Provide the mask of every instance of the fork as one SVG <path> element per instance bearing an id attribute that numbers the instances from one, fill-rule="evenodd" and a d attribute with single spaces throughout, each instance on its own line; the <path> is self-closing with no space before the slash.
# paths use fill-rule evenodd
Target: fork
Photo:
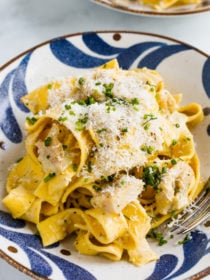
<path id="1" fill-rule="evenodd" d="M 177 223 L 170 228 L 170 233 L 175 232 L 178 234 L 185 234 L 192 230 L 197 226 L 209 218 L 210 210 L 210 176 L 204 186 L 203 190 L 202 191 L 197 198 L 192 204 L 191 206 L 187 208 L 187 212 L 186 210 L 179 214 Z M 167 226 L 170 227 L 170 224 Z"/>

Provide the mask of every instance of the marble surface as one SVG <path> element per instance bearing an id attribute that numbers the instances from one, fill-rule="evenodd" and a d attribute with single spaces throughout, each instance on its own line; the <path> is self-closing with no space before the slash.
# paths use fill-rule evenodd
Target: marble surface
<path id="1" fill-rule="evenodd" d="M 20 53 L 44 41 L 66 34 L 78 32 L 100 30 L 128 30 L 141 31 L 159 34 L 171 37 L 193 45 L 208 54 L 210 54 L 210 12 L 185 16 L 171 17 L 153 17 L 132 15 L 114 11 L 95 4 L 87 0 L 38 0 L 34 1 L 24 0 L 0 0 L 0 68 L 9 60 L 16 56 Z M 8 265 L 5 261 L 0 259 L 0 280 L 9 280 L 14 278 L 17 280 L 26 280 L 31 278 Z"/>

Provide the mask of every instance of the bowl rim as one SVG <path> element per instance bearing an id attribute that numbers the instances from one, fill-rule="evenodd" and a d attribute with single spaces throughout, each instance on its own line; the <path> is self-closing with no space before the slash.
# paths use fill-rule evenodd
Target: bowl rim
<path id="1" fill-rule="evenodd" d="M 183 16 L 197 14 L 210 11 L 210 5 L 209 5 L 205 7 L 201 7 L 195 10 L 190 10 L 174 12 L 158 11 L 154 10 L 138 10 L 117 4 L 114 7 L 113 4 L 103 0 L 92 0 L 92 2 L 113 10 L 126 13 L 132 14 L 140 16 L 162 16 L 166 17 L 175 16 Z"/>
<path id="2" fill-rule="evenodd" d="M 83 34 L 93 33 L 100 34 L 117 33 L 121 33 L 135 35 L 143 35 L 148 36 L 155 37 L 168 40 L 174 42 L 187 46 L 199 53 L 208 58 L 210 57 L 210 55 L 189 43 L 187 43 L 183 41 L 169 36 L 163 35 L 157 33 L 153 33 L 141 31 L 124 30 L 120 30 L 116 29 L 118 30 L 104 30 L 88 31 L 71 33 L 52 38 L 44 41 L 30 48 L 29 48 L 15 56 L 2 65 L 0 65 L 0 72 L 17 60 L 28 53 L 29 53 L 35 50 L 48 44 L 53 41 L 55 41 L 61 39 L 65 39 L 73 37 L 80 36 Z"/>
<path id="3" fill-rule="evenodd" d="M 5 261 L 14 268 L 19 270 L 21 272 L 31 277 L 36 280 L 48 280 L 50 279 L 45 277 L 39 276 L 34 272 L 25 266 L 18 262 L 13 258 L 8 255 L 0 249 L 0 258 Z"/>

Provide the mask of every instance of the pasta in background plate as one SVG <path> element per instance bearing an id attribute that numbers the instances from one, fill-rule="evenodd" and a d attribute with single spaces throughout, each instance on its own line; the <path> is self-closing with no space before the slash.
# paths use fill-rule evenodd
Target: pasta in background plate
<path id="1" fill-rule="evenodd" d="M 173 6 L 193 5 L 197 5 L 203 1 L 201 0 L 113 0 L 110 2 L 113 2 L 115 4 L 124 5 L 122 4 L 135 3 L 144 4 L 148 5 L 157 10 L 164 10 Z"/>
<path id="2" fill-rule="evenodd" d="M 75 247 L 80 253 L 88 255 L 102 255 L 112 260 L 119 260 L 124 257 L 137 266 L 158 259 L 158 255 L 150 247 L 146 237 L 150 229 L 158 226 L 170 217 L 173 212 L 183 210 L 197 195 L 201 190 L 199 160 L 196 154 L 194 141 L 189 127 L 202 121 L 203 115 L 201 107 L 195 103 L 180 108 L 181 94 L 172 95 L 164 86 L 163 80 L 158 72 L 146 68 L 127 70 L 120 69 L 115 59 L 98 68 L 89 71 L 81 76 L 71 77 L 42 86 L 22 98 L 22 102 L 29 108 L 32 114 L 26 118 L 26 128 L 28 132 L 25 142 L 26 154 L 23 159 L 14 164 L 8 176 L 6 188 L 8 193 L 2 201 L 14 218 L 20 218 L 36 224 L 44 246 L 47 246 L 63 239 L 72 233 L 76 233 Z"/>

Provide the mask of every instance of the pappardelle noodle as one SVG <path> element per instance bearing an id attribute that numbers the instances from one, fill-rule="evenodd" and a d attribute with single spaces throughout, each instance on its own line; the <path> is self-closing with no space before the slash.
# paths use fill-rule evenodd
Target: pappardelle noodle
<path id="1" fill-rule="evenodd" d="M 185 208 L 196 196 L 200 190 L 200 181 L 199 160 L 196 154 L 194 141 L 189 127 L 202 121 L 203 115 L 201 107 L 195 103 L 180 107 L 181 94 L 172 95 L 165 87 L 163 80 L 158 72 L 147 68 L 127 70 L 120 69 L 116 59 L 97 68 L 84 72 L 81 76 L 69 77 L 41 87 L 23 97 L 22 101 L 31 112 L 26 119 L 27 136 L 25 140 L 26 155 L 13 166 L 9 173 L 6 186 L 7 194 L 3 202 L 14 218 L 20 218 L 35 224 L 45 247 L 63 239 L 72 233 L 76 234 L 74 246 L 81 254 L 92 255 L 102 255 L 112 260 L 120 260 L 123 256 L 136 265 L 142 265 L 158 258 L 157 254 L 150 248 L 146 236 L 150 229 L 158 226 L 171 216 L 172 212 Z"/>
<path id="2" fill-rule="evenodd" d="M 165 10 L 172 7 L 177 7 L 189 5 L 197 5 L 201 3 L 203 1 L 201 0 L 114 0 L 110 1 L 117 5 L 123 5 L 131 3 L 147 4 L 146 5 L 150 6 L 156 10 L 161 11 Z"/>

